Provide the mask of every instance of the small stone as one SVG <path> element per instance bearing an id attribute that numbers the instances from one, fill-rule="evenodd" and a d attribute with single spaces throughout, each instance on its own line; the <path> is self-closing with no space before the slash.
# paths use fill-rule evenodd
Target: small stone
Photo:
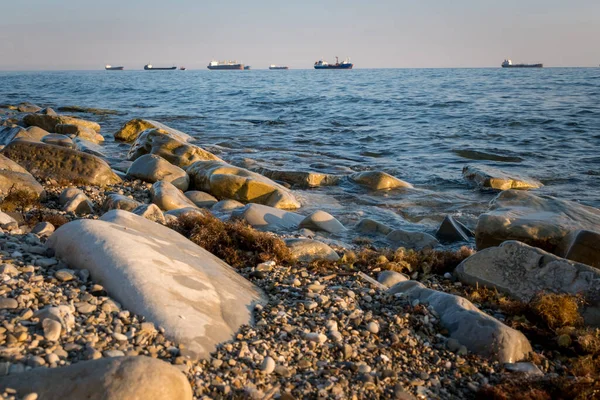
<path id="1" fill-rule="evenodd" d="M 261 369 L 266 375 L 270 374 L 275 370 L 276 364 L 274 360 L 274 359 L 269 356 L 266 356 L 261 365 Z"/>
<path id="2" fill-rule="evenodd" d="M 105 357 L 120 357 L 125 356 L 124 352 L 119 350 L 107 350 L 102 353 Z"/>
<path id="3" fill-rule="evenodd" d="M 49 341 L 56 341 L 60 338 L 62 327 L 61 323 L 57 321 L 52 319 L 47 318 L 42 321 L 42 325 L 44 333 L 44 338 Z"/>
<path id="4" fill-rule="evenodd" d="M 89 303 L 81 303 L 83 304 L 76 305 L 77 309 L 77 311 L 83 314 L 88 314 L 93 312 L 96 310 L 96 306 Z"/>
<path id="5" fill-rule="evenodd" d="M 446 343 L 446 347 L 447 347 L 449 351 L 453 352 L 457 352 L 461 345 L 459 341 L 453 338 L 449 338 Z"/>
<path id="6" fill-rule="evenodd" d="M 321 344 L 326 342 L 327 341 L 327 337 L 323 334 L 319 333 L 315 333 L 311 332 L 312 333 L 307 333 L 306 336 L 305 336 L 308 341 L 316 342 Z"/>
<path id="7" fill-rule="evenodd" d="M 371 371 L 371 367 L 366 364 L 360 364 L 358 367 L 358 372 L 363 373 L 370 373 Z"/>
<path id="8" fill-rule="evenodd" d="M 123 334 L 114 332 L 116 333 L 114 333 L 112 334 L 113 338 L 120 342 L 124 342 L 128 340 L 127 336 Z"/>
<path id="9" fill-rule="evenodd" d="M 37 224 L 36 224 L 32 230 L 31 229 L 31 233 L 35 234 L 41 237 L 49 236 L 51 234 L 55 231 L 55 228 L 51 223 L 47 222 L 41 222 Z"/>
<path id="10" fill-rule="evenodd" d="M 52 365 L 53 364 L 58 364 L 58 363 L 60 360 L 59 356 L 54 353 L 51 353 L 46 356 L 46 360 L 48 364 Z"/>
<path id="11" fill-rule="evenodd" d="M 75 278 L 74 271 L 69 269 L 63 269 L 56 271 L 54 275 L 59 281 L 63 282 L 67 282 L 72 280 Z"/>
<path id="12" fill-rule="evenodd" d="M 38 398 L 38 394 L 36 393 L 30 393 L 22 397 L 22 400 L 37 400 Z"/>
<path id="13" fill-rule="evenodd" d="M 18 307 L 18 303 L 16 299 L 10 298 L 0 298 L 0 309 L 14 309 Z"/>
<path id="14" fill-rule="evenodd" d="M 371 333 L 376 334 L 378 333 L 380 328 L 378 323 L 374 321 L 372 321 L 367 324 L 367 330 Z"/>

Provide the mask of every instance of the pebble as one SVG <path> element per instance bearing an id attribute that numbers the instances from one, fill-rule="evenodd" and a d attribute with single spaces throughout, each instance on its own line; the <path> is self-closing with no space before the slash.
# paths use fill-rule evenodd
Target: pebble
<path id="1" fill-rule="evenodd" d="M 59 281 L 63 282 L 67 282 L 72 280 L 75 278 L 74 271 L 72 270 L 66 269 L 62 269 L 57 271 L 56 271 L 54 275 Z"/>
<path id="2" fill-rule="evenodd" d="M 108 350 L 101 353 L 106 357 L 120 357 L 125 356 L 124 352 L 119 350 Z"/>
<path id="3" fill-rule="evenodd" d="M 379 324 L 376 322 L 372 321 L 367 324 L 367 329 L 370 333 L 377 334 L 379 331 Z"/>
<path id="4" fill-rule="evenodd" d="M 10 298 L 0 298 L 0 309 L 16 309 L 18 306 L 18 302 L 16 299 Z"/>
<path id="5" fill-rule="evenodd" d="M 62 329 L 61 323 L 57 321 L 52 319 L 47 318 L 42 321 L 42 325 L 44 333 L 44 338 L 49 341 L 57 341 L 60 337 Z"/>
<path id="6" fill-rule="evenodd" d="M 324 334 L 311 332 L 306 334 L 306 339 L 312 342 L 323 343 L 327 342 L 327 338 Z"/>
<path id="7" fill-rule="evenodd" d="M 276 364 L 274 359 L 269 356 L 266 356 L 261 365 L 261 371 L 263 371 L 266 375 L 270 374 L 275 370 Z"/>

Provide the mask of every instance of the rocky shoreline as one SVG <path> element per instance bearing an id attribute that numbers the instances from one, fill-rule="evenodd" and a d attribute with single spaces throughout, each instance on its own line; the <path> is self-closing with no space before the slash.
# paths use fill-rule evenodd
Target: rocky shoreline
<path id="1" fill-rule="evenodd" d="M 345 180 L 371 191 L 409 190 L 412 184 L 379 170 L 344 175 L 245 168 L 228 162 L 194 143 L 190 136 L 156 121 L 137 119 L 125 123 L 113 137 L 131 145 L 126 160 L 102 158 L 103 133 L 99 124 L 28 103 L 5 107 L 0 120 L 0 244 L 2 283 L 0 287 L 0 385 L 4 398 L 34 399 L 59 398 L 401 398 L 523 398 L 600 398 L 600 254 L 600 210 L 567 201 L 534 195 L 541 183 L 487 167 L 467 166 L 463 173 L 467 183 L 499 193 L 473 231 L 449 215 L 434 233 L 399 230 L 368 218 L 348 227 L 322 210 L 306 215 L 294 189 L 336 185 Z"/>

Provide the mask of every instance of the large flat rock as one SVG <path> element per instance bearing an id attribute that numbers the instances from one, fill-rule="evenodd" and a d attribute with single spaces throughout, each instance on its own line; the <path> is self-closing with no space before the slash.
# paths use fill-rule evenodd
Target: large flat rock
<path id="1" fill-rule="evenodd" d="M 39 400 L 83 400 L 146 400 L 150 399 L 173 400 L 192 400 L 192 389 L 186 377 L 178 369 L 163 361 L 143 356 L 137 357 L 118 357 L 79 362 L 68 366 L 57 368 L 38 368 L 25 372 L 5 376 L 0 378 L 0 390 L 11 388 L 17 391 L 20 399 L 31 393 L 37 393 Z"/>
<path id="2" fill-rule="evenodd" d="M 133 161 L 145 154 L 154 154 L 160 156 L 168 161 L 172 164 L 182 168 L 186 167 L 197 161 L 208 160 L 220 160 L 220 158 L 209 152 L 197 146 L 188 143 L 171 135 L 169 131 L 161 129 L 148 129 L 140 133 L 128 152 L 128 160 Z"/>
<path id="3" fill-rule="evenodd" d="M 231 199 L 246 203 L 256 203 L 283 209 L 299 209 L 300 204 L 289 190 L 266 177 L 243 168 L 233 166 L 222 161 L 198 161 L 188 167 L 187 171 L 196 189 L 208 192 L 220 200 L 225 199 Z"/>
<path id="4" fill-rule="evenodd" d="M 509 363 L 523 360 L 532 350 L 531 345 L 525 336 L 520 332 L 507 326 L 496 319 L 484 313 L 465 298 L 427 288 L 419 282 L 413 281 L 405 281 L 396 284 L 386 291 L 390 294 L 403 294 L 411 303 L 416 300 L 433 308 L 439 316 L 441 324 L 448 330 L 450 337 L 456 339 L 470 351 L 482 356 L 491 358 L 504 363 Z"/>
<path id="5" fill-rule="evenodd" d="M 138 137 L 140 133 L 148 129 L 160 129 L 168 133 L 172 137 L 184 142 L 191 140 L 191 137 L 185 133 L 153 120 L 142 119 L 136 118 L 138 119 L 133 119 L 125 123 L 114 135 L 115 139 L 120 141 L 131 142 L 135 141 Z"/>
<path id="6" fill-rule="evenodd" d="M 56 125 L 63 124 L 77 125 L 85 128 L 89 128 L 97 132 L 100 132 L 100 125 L 96 122 L 84 120 L 68 116 L 60 115 L 40 114 L 29 114 L 24 117 L 23 120 L 27 126 L 37 126 L 51 133 L 59 133 L 55 131 Z"/>
<path id="7" fill-rule="evenodd" d="M 90 271 L 92 279 L 105 287 L 109 294 L 126 308 L 163 327 L 168 338 L 185 346 L 185 354 L 192 358 L 207 358 L 217 344 L 231 339 L 242 324 L 252 323 L 252 313 L 255 303 L 264 301 L 260 290 L 233 270 L 230 266 L 173 230 L 126 211 L 114 210 L 107 213 L 99 220 L 77 220 L 62 226 L 49 238 L 47 245 L 56 252 L 56 256 L 73 268 L 84 268 Z"/>
<path id="8" fill-rule="evenodd" d="M 465 179 L 473 183 L 483 189 L 506 190 L 511 189 L 535 189 L 543 186 L 540 182 L 528 177 L 524 177 L 516 174 L 510 173 L 491 167 L 483 165 L 468 165 L 463 168 L 463 175 Z"/>
<path id="9" fill-rule="evenodd" d="M 75 150 L 48 144 L 20 140 L 9 143 L 0 153 L 19 164 L 34 176 L 43 179 L 54 179 L 60 183 L 71 183 L 104 186 L 121 182 L 120 178 L 113 172 L 107 163 L 98 157 Z"/>
<path id="10" fill-rule="evenodd" d="M 274 170 L 265 168 L 260 168 L 256 169 L 252 168 L 253 171 L 258 173 L 273 180 L 286 182 L 287 183 L 302 188 L 307 188 L 338 185 L 342 180 L 343 176 L 309 171 Z"/>
<path id="11" fill-rule="evenodd" d="M 482 249 L 498 245 L 507 240 L 517 240 L 554 253 L 565 237 L 573 231 L 582 230 L 597 230 L 600 225 L 600 210 L 595 208 L 568 201 L 546 196 L 537 196 L 529 192 L 517 190 L 508 190 L 500 193 L 490 202 L 490 210 L 479 217 L 475 232 L 477 248 Z"/>
<path id="12" fill-rule="evenodd" d="M 522 301 L 528 302 L 539 292 L 554 292 L 576 294 L 582 294 L 587 298 L 589 305 L 584 315 L 589 324 L 600 324 L 600 270 L 590 266 L 565 259 L 517 241 L 506 241 L 499 246 L 489 248 L 479 251 L 462 262 L 455 271 L 460 280 L 471 285 L 480 285 L 494 288 L 501 292 L 506 293 Z"/>

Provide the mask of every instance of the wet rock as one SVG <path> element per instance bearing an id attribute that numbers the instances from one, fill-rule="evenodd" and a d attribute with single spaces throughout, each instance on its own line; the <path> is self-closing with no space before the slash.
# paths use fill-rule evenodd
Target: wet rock
<path id="1" fill-rule="evenodd" d="M 45 194 L 44 188 L 42 186 L 27 170 L 12 160 L 0 154 L 0 195 L 5 196 L 10 192 L 16 188 L 32 195 L 43 198 Z"/>
<path id="2" fill-rule="evenodd" d="M 29 371 L 4 377 L 0 381 L 0 389 L 13 388 L 20 396 L 33 392 L 37 393 L 40 399 L 49 399 L 132 400 L 162 399 L 167 400 L 192 400 L 192 391 L 189 383 L 185 376 L 176 368 L 163 361 L 141 356 L 139 357 L 127 357 L 111 358 L 89 361 L 82 361 L 69 366 L 58 368 L 39 368 Z"/>
<path id="3" fill-rule="evenodd" d="M 67 116 L 35 113 L 37 114 L 29 114 L 24 117 L 23 120 L 27 126 L 37 126 L 51 133 L 60 133 L 55 130 L 56 126 L 60 124 L 67 124 L 76 125 L 85 128 L 89 128 L 97 132 L 101 131 L 98 123 Z"/>
<path id="4" fill-rule="evenodd" d="M 41 140 L 42 142 L 48 144 L 74 149 L 76 147 L 71 138 L 65 135 L 59 134 L 51 134 L 44 136 Z"/>
<path id="5" fill-rule="evenodd" d="M 28 102 L 23 102 L 17 105 L 17 109 L 19 112 L 28 113 L 35 113 L 41 110 L 42 108 L 32 103 Z"/>
<path id="6" fill-rule="evenodd" d="M 6 145 L 12 141 L 19 139 L 24 140 L 35 141 L 39 141 L 50 133 L 38 127 L 30 127 L 26 129 L 19 126 L 0 126 L 0 145 Z"/>
<path id="7" fill-rule="evenodd" d="M 172 184 L 166 181 L 158 181 L 152 186 L 151 190 L 152 202 L 161 208 L 161 209 L 166 211 L 189 207 L 197 208 L 195 204 L 188 199 L 183 193 Z"/>
<path id="8" fill-rule="evenodd" d="M 80 137 L 74 137 L 73 140 L 77 150 L 84 153 L 90 154 L 94 156 L 102 158 L 107 158 L 103 151 L 102 147 L 95 143 L 88 140 L 83 139 Z"/>
<path id="9" fill-rule="evenodd" d="M 259 204 L 248 204 L 242 208 L 238 208 L 233 211 L 231 218 L 243 220 L 253 227 L 257 229 L 268 231 L 274 231 L 296 229 L 300 223 L 305 218 L 302 215 Z"/>
<path id="10" fill-rule="evenodd" d="M 50 223 L 44 221 L 44 222 L 37 223 L 31 231 L 31 233 L 35 234 L 41 237 L 49 236 L 50 235 L 55 231 L 55 227 Z"/>
<path id="11" fill-rule="evenodd" d="M 105 201 L 103 205 L 103 210 L 108 211 L 114 209 L 119 209 L 127 211 L 132 211 L 141 205 L 141 203 L 133 199 L 126 196 L 115 193 L 111 193 L 106 196 Z"/>
<path id="12" fill-rule="evenodd" d="M 120 141 L 131 142 L 135 141 L 142 132 L 149 129 L 160 129 L 168 133 L 168 135 L 177 139 L 183 142 L 186 142 L 192 140 L 190 136 L 182 132 L 156 121 L 143 119 L 132 119 L 124 124 L 114 135 L 115 139 Z"/>
<path id="13" fill-rule="evenodd" d="M 197 146 L 190 144 L 171 136 L 169 132 L 161 129 L 149 129 L 142 132 L 133 144 L 128 153 L 127 159 L 133 161 L 146 154 L 154 154 L 160 156 L 172 164 L 182 168 L 186 167 L 197 161 L 206 160 L 221 160 L 217 156 Z"/>
<path id="14" fill-rule="evenodd" d="M 297 239 L 286 239 L 285 242 L 292 254 L 292 257 L 302 262 L 311 262 L 317 260 L 337 261 L 339 259 L 339 255 L 330 247 L 326 244 L 316 240 L 299 238 Z"/>
<path id="15" fill-rule="evenodd" d="M 97 157 L 74 150 L 58 146 L 32 142 L 20 141 L 15 141 L 6 146 L 2 151 L 3 155 L 18 163 L 33 175 L 42 179 L 53 179 L 60 183 L 63 182 L 104 186 L 121 182 L 120 178 L 114 174 L 106 162 Z"/>
<path id="16" fill-rule="evenodd" d="M 416 249 L 416 250 L 432 248 L 436 247 L 439 243 L 437 239 L 431 235 L 423 232 L 415 232 L 402 230 L 398 229 L 391 232 L 385 237 L 387 241 L 398 247 L 404 247 L 410 249 Z"/>
<path id="17" fill-rule="evenodd" d="M 283 209 L 294 209 L 299 208 L 300 204 L 289 190 L 267 178 L 263 176 L 245 169 L 233 166 L 221 161 L 198 161 L 188 167 L 187 171 L 193 183 L 195 188 L 208 192 L 219 199 L 232 199 L 247 203 L 257 203 Z"/>
<path id="18" fill-rule="evenodd" d="M 302 220 L 299 225 L 299 228 L 306 228 L 315 231 L 322 231 L 330 233 L 340 233 L 346 231 L 346 228 L 334 217 L 328 213 L 323 211 L 316 211 Z"/>
<path id="19" fill-rule="evenodd" d="M 367 218 L 362 220 L 356 225 L 355 229 L 359 232 L 367 234 L 381 234 L 386 235 L 393 231 L 393 229 L 377 221 Z"/>
<path id="20" fill-rule="evenodd" d="M 403 181 L 384 172 L 378 171 L 366 171 L 351 175 L 350 179 L 354 182 L 358 184 L 374 190 L 381 190 L 399 188 L 410 188 L 414 187 L 410 183 Z"/>
<path id="21" fill-rule="evenodd" d="M 243 208 L 245 205 L 242 203 L 235 200 L 221 200 L 211 207 L 211 211 L 214 213 L 215 212 L 224 212 L 233 210 L 239 208 Z"/>
<path id="22" fill-rule="evenodd" d="M 406 281 L 397 284 L 388 290 L 389 294 L 400 294 L 407 297 L 412 303 L 416 300 L 433 308 L 440 318 L 440 322 L 449 332 L 451 338 L 457 339 L 466 346 L 468 350 L 483 356 L 492 358 L 501 362 L 514 362 L 524 359 L 532 350 L 530 343 L 522 333 L 503 324 L 499 321 L 481 311 L 469 301 L 464 298 L 426 288 L 423 284 L 415 281 Z"/>
<path id="23" fill-rule="evenodd" d="M 385 286 L 389 288 L 393 286 L 397 283 L 409 280 L 411 279 L 404 274 L 393 271 L 386 270 L 388 271 L 382 271 L 378 276 L 378 282 Z"/>
<path id="24" fill-rule="evenodd" d="M 185 191 L 189 188 L 190 178 L 184 170 L 170 163 L 161 157 L 153 154 L 146 154 L 136 159 L 128 170 L 127 175 L 132 178 L 141 180 L 152 183 L 159 181 L 165 181 L 169 182 L 179 189 Z"/>
<path id="25" fill-rule="evenodd" d="M 146 204 L 138 206 L 131 212 L 149 220 L 155 222 L 162 224 L 166 224 L 165 217 L 163 213 L 157 205 L 153 204 Z"/>
<path id="26" fill-rule="evenodd" d="M 64 225 L 50 237 L 46 245 L 55 251 L 57 257 L 72 267 L 88 269 L 92 279 L 100 284 L 118 301 L 129 310 L 164 328 L 166 337 L 185 346 L 185 353 L 193 358 L 208 357 L 218 343 L 230 340 L 241 325 L 251 323 L 253 303 L 263 301 L 261 292 L 226 264 L 205 250 L 168 228 L 122 210 L 113 210 L 104 215 L 101 220 L 77 220 Z"/>
<path id="27" fill-rule="evenodd" d="M 189 191 L 184 193 L 184 195 L 198 207 L 203 208 L 210 208 L 215 205 L 219 201 L 215 197 L 205 192 L 199 191 Z M 240 203 L 242 207 L 244 205 Z"/>
<path id="28" fill-rule="evenodd" d="M 273 170 L 265 168 L 252 169 L 258 173 L 266 177 L 276 181 L 282 181 L 301 188 L 306 188 L 337 185 L 342 181 L 342 176 L 313 172 L 295 171 Z"/>
<path id="29" fill-rule="evenodd" d="M 509 173 L 490 167 L 482 165 L 471 165 L 463 167 L 463 175 L 465 179 L 475 184 L 481 188 L 501 190 L 516 189 L 534 189 L 543 186 L 541 183 L 533 179 L 519 176 L 515 174 Z"/>
<path id="30" fill-rule="evenodd" d="M 567 259 L 592 266 L 600 269 L 600 233 L 587 230 L 578 230 L 571 233 L 564 238 L 556 251 L 557 255 Z"/>
<path id="31" fill-rule="evenodd" d="M 475 235 L 472 232 L 462 224 L 449 215 L 447 215 L 442 222 L 438 230 L 435 235 L 437 239 L 444 243 L 449 243 L 464 242 L 468 241 L 470 236 L 471 237 Z"/>
<path id="32" fill-rule="evenodd" d="M 54 131 L 59 134 L 67 135 L 72 138 L 77 138 L 89 141 L 96 144 L 104 142 L 104 137 L 95 130 L 91 128 L 79 125 L 71 124 L 56 124 Z"/>
<path id="33" fill-rule="evenodd" d="M 588 324 L 600 326 L 600 288 L 598 284 L 600 280 L 600 270 L 583 264 L 561 258 L 541 250 L 516 241 L 506 241 L 499 246 L 481 250 L 465 260 L 456 268 L 455 273 L 461 281 L 471 285 L 480 285 L 493 288 L 510 295 L 524 302 L 528 302 L 539 292 L 543 291 L 582 294 L 588 298 L 588 305 L 583 313 L 585 319 Z"/>
<path id="34" fill-rule="evenodd" d="M 525 191 L 509 190 L 502 192 L 495 197 L 490 204 L 490 210 L 479 217 L 475 233 L 477 248 L 482 249 L 498 245 L 506 240 L 517 240 L 550 252 L 555 253 L 565 237 L 576 230 L 586 230 L 595 231 L 600 224 L 600 210 L 573 202 L 547 196 L 541 197 Z"/>

